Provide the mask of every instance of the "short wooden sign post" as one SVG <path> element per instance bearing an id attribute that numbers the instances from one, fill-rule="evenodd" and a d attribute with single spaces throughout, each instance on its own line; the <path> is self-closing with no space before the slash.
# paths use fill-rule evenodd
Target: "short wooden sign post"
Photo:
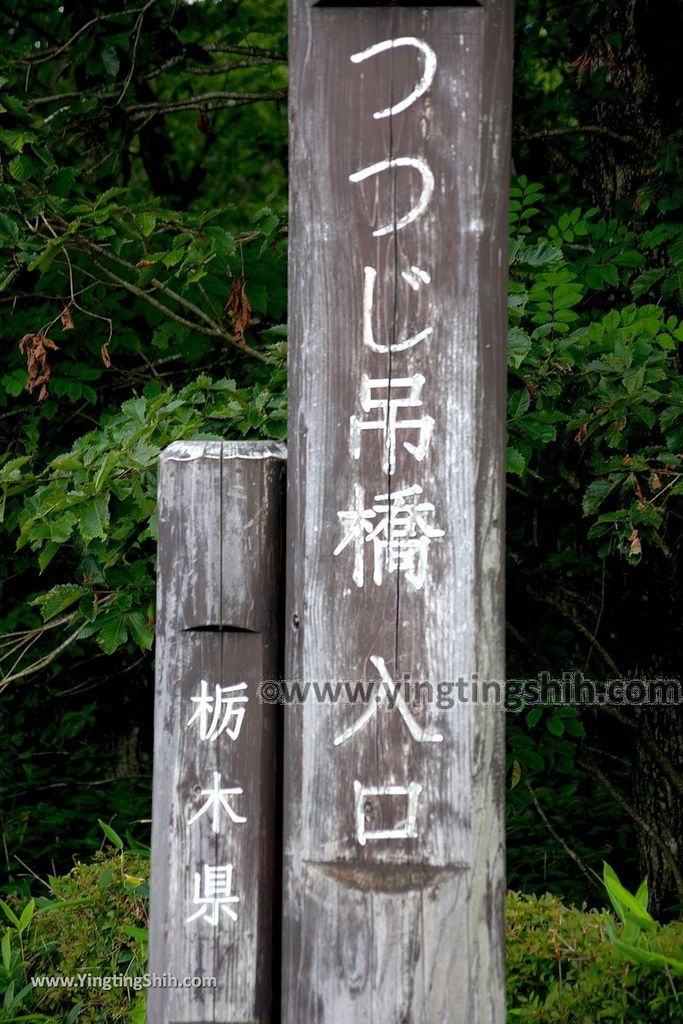
<path id="1" fill-rule="evenodd" d="M 279 837 L 276 807 L 276 709 L 260 702 L 260 682 L 280 675 L 278 613 L 281 576 L 282 499 L 285 458 L 284 446 L 259 442 L 198 442 L 173 444 L 161 455 L 159 475 L 158 605 L 150 941 L 150 974 L 159 984 L 149 989 L 147 1024 L 270 1024 L 273 1004 L 273 922 L 279 920 L 275 906 Z"/>
<path id="2" fill-rule="evenodd" d="M 504 679 L 502 606 L 507 220 L 513 5 L 507 0 L 476 3 L 291 1 L 290 431 L 289 436 L 287 675 L 305 684 L 344 679 L 375 684 L 369 699 L 327 706 L 310 695 L 304 706 L 287 710 L 285 723 L 283 1024 L 503 1024 L 504 1012 L 503 709 L 465 700 L 474 680 Z"/>

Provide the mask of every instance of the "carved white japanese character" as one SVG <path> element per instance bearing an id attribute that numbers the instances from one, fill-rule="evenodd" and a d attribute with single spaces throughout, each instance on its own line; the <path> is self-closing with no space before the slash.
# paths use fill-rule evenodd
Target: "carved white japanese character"
<path id="1" fill-rule="evenodd" d="M 246 681 L 228 686 L 215 685 L 214 692 L 209 693 L 207 680 L 201 679 L 200 696 L 191 697 L 191 701 L 196 705 L 195 711 L 186 724 L 187 728 L 198 721 L 200 739 L 214 741 L 224 732 L 234 741 L 238 738 L 245 713 L 244 705 L 248 702 L 248 696 L 241 692 L 247 689 Z"/>
<path id="2" fill-rule="evenodd" d="M 243 795 L 243 788 L 221 788 L 221 772 L 214 772 L 214 781 L 212 789 L 203 789 L 201 794 L 209 797 L 204 804 L 188 822 L 189 826 L 193 824 L 201 817 L 210 810 L 212 811 L 212 829 L 214 833 L 220 832 L 220 818 L 221 808 L 226 812 L 233 823 L 245 823 L 248 819 L 237 814 L 228 802 L 227 797 L 234 795 Z"/>
<path id="3" fill-rule="evenodd" d="M 394 785 L 385 785 L 373 787 L 364 786 L 358 781 L 354 781 L 354 801 L 356 832 L 356 838 L 360 846 L 364 846 L 368 840 L 417 838 L 417 802 L 423 787 L 418 783 L 412 781 L 408 786 Z M 408 798 L 406 812 L 404 821 L 393 829 L 387 829 L 367 830 L 366 825 L 366 797 L 405 796 Z"/>
<path id="4" fill-rule="evenodd" d="M 368 266 L 364 268 L 363 313 L 363 331 L 362 335 L 363 343 L 371 350 L 378 353 L 399 352 L 412 348 L 430 336 L 433 332 L 432 327 L 426 327 L 415 335 L 387 345 L 378 344 L 374 339 L 373 328 L 373 320 L 375 285 L 377 273 L 374 268 Z M 430 275 L 416 267 L 411 267 L 411 271 L 403 271 L 402 276 L 413 290 L 418 290 L 421 282 L 426 284 L 431 282 Z"/>
<path id="5" fill-rule="evenodd" d="M 414 291 L 418 291 L 422 285 L 431 283 L 431 276 L 425 271 L 413 264 L 408 271 L 404 270 L 401 274 L 402 277 Z"/>
<path id="6" fill-rule="evenodd" d="M 400 692 L 400 683 L 394 683 L 386 667 L 384 659 L 379 656 L 371 656 L 370 660 L 379 673 L 382 684 L 382 688 L 377 695 L 374 701 L 369 704 L 353 725 L 334 738 L 333 743 L 337 747 L 360 731 L 377 714 L 379 706 L 388 696 L 392 709 L 396 708 L 402 716 L 412 738 L 418 743 L 443 741 L 443 735 L 432 731 L 420 725 L 414 717 L 408 707 Z"/>
<path id="7" fill-rule="evenodd" d="M 237 914 L 229 905 L 239 902 L 239 897 L 231 893 L 233 864 L 217 866 L 211 866 L 205 865 L 203 871 L 203 893 L 202 889 L 202 876 L 199 871 L 194 873 L 194 893 L 192 903 L 198 907 L 197 911 L 186 919 L 187 923 L 201 917 L 214 927 L 218 925 L 221 908 L 233 921 L 237 921 Z"/>
<path id="8" fill-rule="evenodd" d="M 336 557 L 349 545 L 354 544 L 354 562 L 353 579 L 358 587 L 364 587 L 365 569 L 364 551 L 366 545 L 372 545 L 374 560 L 373 582 L 380 586 L 384 579 L 384 572 L 404 574 L 407 581 L 418 591 L 423 588 L 426 578 L 429 550 L 432 540 L 443 537 L 446 532 L 431 525 L 427 520 L 435 511 L 433 503 L 416 500 L 423 492 L 419 484 L 390 494 L 375 495 L 372 508 L 364 508 L 364 489 L 357 483 L 354 487 L 355 497 L 355 508 L 336 513 L 347 532 L 333 552 Z"/>
<path id="9" fill-rule="evenodd" d="M 406 97 L 388 108 L 373 113 L 373 118 L 378 119 L 385 118 L 398 113 L 406 109 L 429 89 L 435 76 L 437 65 L 437 59 L 434 51 L 425 41 L 412 37 L 400 37 L 395 39 L 385 40 L 371 46 L 364 50 L 351 55 L 350 60 L 354 63 L 361 63 L 370 58 L 387 50 L 399 47 L 410 46 L 417 48 L 424 58 L 424 66 L 421 78 L 414 90 Z"/>
<path id="10" fill-rule="evenodd" d="M 423 374 L 415 373 L 410 378 L 372 379 L 365 374 L 361 377 L 360 400 L 361 408 L 366 412 L 380 410 L 380 418 L 363 420 L 354 414 L 350 419 L 351 455 L 356 459 L 360 459 L 362 431 L 381 430 L 384 436 L 385 455 L 382 467 L 384 472 L 393 475 L 396 467 L 396 435 L 398 430 L 419 430 L 418 444 L 403 442 L 403 447 L 418 461 L 422 461 L 427 454 L 435 423 L 432 417 L 424 415 L 413 419 L 398 419 L 398 410 L 404 408 L 420 408 L 422 404 L 421 395 L 425 380 Z M 384 390 L 385 394 L 375 397 L 372 392 Z M 408 393 L 401 396 L 401 390 Z"/>
<path id="11" fill-rule="evenodd" d="M 409 224 L 421 217 L 430 203 L 434 190 L 434 176 L 428 164 L 420 158 L 406 157 L 400 157 L 391 159 L 385 159 L 353 173 L 348 177 L 351 182 L 360 182 L 371 176 L 396 167 L 410 167 L 418 171 L 422 178 L 422 190 L 419 200 L 408 212 L 398 219 L 373 231 L 373 236 L 377 237 L 387 235 L 401 230 Z"/>

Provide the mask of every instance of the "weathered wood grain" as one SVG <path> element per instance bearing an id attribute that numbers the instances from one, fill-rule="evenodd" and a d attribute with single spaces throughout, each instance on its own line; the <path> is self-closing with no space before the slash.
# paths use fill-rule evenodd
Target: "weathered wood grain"
<path id="1" fill-rule="evenodd" d="M 374 10 L 291 0 L 290 432 L 289 441 L 287 675 L 309 683 L 325 680 L 376 680 L 384 669 L 392 682 L 504 679 L 502 554 L 503 534 L 506 222 L 511 53 L 511 5 L 503 0 L 486 0 L 480 9 L 376 5 Z M 358 731 L 352 730 L 369 705 L 307 703 L 287 710 L 285 731 L 283 1024 L 436 1024 L 502 1024 L 503 1018 L 503 709 L 455 702 L 452 708 L 409 708 L 418 743 L 403 712 L 388 710 L 386 697 Z M 400 568 L 389 565 L 371 541 L 343 544 L 354 510 L 375 511 L 372 526 L 401 491 L 406 505 L 419 501 L 429 541 L 425 580 Z M 416 426 L 401 428 L 389 459 L 383 431 L 366 424 L 389 414 L 392 400 L 411 394 L 404 381 L 414 381 L 413 406 L 394 407 L 399 420 L 411 418 Z M 430 50 L 437 60 L 433 81 L 409 104 L 384 117 L 383 110 L 401 105 L 426 75 Z M 363 408 L 362 376 L 386 386 L 365 385 L 376 406 Z M 362 57 L 365 50 L 392 39 L 397 45 Z M 374 287 L 369 334 L 367 309 L 368 279 Z M 381 581 L 373 582 L 378 557 Z"/>
<path id="2" fill-rule="evenodd" d="M 245 1024 L 272 1020 L 273 924 L 279 842 L 276 803 L 276 710 L 259 702 L 258 684 L 280 674 L 279 600 L 281 576 L 282 498 L 285 454 L 282 446 L 251 442 L 174 443 L 160 457 L 156 695 L 149 973 L 184 978 L 216 977 L 216 988 L 150 988 L 148 995 L 148 1024 Z M 210 903 L 199 919 L 187 921 L 202 905 L 194 903 L 196 876 L 199 872 L 200 898 L 206 895 L 204 868 L 232 865 L 229 892 L 240 900 L 219 905 L 215 927 Z M 216 688 L 247 684 L 237 691 L 221 691 L 219 698 L 245 695 L 223 728 L 225 704 L 215 720 Z M 212 827 L 215 801 L 192 824 L 191 820 L 206 805 L 216 784 L 220 790 L 242 789 L 217 801 L 217 831 Z M 198 701 L 203 683 L 213 705 L 202 729 Z"/>

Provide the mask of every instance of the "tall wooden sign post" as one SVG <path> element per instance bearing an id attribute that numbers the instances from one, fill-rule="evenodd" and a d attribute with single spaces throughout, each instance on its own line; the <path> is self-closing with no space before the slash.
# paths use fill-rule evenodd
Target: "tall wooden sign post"
<path id="1" fill-rule="evenodd" d="M 503 710 L 457 699 L 457 680 L 504 678 L 502 585 L 508 141 L 510 105 L 512 3 L 507 0 L 483 0 L 478 4 L 291 0 L 291 252 L 287 670 L 290 679 L 375 681 L 374 696 L 364 704 L 324 706 L 311 701 L 287 713 L 285 726 L 283 1024 L 503 1024 Z"/>
<path id="2" fill-rule="evenodd" d="M 273 1018 L 273 924 L 278 921 L 276 775 L 276 709 L 259 702 L 260 682 L 280 675 L 279 593 L 281 576 L 282 500 L 285 452 L 282 445 L 259 442 L 177 442 L 165 450 L 159 462 L 159 525 L 155 733 L 149 971 L 160 982 L 148 991 L 146 1024 L 268 1024 Z"/>

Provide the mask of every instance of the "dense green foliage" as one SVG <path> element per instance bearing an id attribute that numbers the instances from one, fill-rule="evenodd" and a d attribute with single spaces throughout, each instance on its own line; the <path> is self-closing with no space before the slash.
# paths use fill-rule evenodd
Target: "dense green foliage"
<path id="1" fill-rule="evenodd" d="M 21 1019 L 37 1024 L 116 1024 L 143 1024 L 146 991 L 124 986 L 105 988 L 91 982 L 80 987 L 33 988 L 29 978 L 44 975 L 76 978 L 79 974 L 97 978 L 116 975 L 142 978 L 146 972 L 147 859 L 123 849 L 114 854 L 99 854 L 91 864 L 78 864 L 67 876 L 50 879 L 50 893 L 29 904 L 16 901 L 4 912 L 0 996 L 7 1001 L 0 1011 L 0 1024 Z M 637 963 L 616 951 L 607 934 L 619 927 L 607 913 L 565 906 L 557 897 L 510 894 L 507 901 L 507 955 L 508 1020 L 528 1024 L 565 1024 L 591 1022 L 666 1024 L 680 1020 L 683 1001 L 683 981 L 680 974 L 657 964 Z M 683 923 L 677 922 L 661 927 L 653 924 L 649 942 L 662 956 L 679 957 L 683 948 Z"/>
<path id="2" fill-rule="evenodd" d="M 509 893 L 507 904 L 507 935 L 508 1021 L 532 1024 L 569 1024 L 575 1022 L 605 1021 L 662 1024 L 680 1020 L 683 994 L 680 978 L 656 967 L 637 965 L 616 953 L 607 936 L 606 925 L 609 919 L 605 914 L 566 906 L 550 893 L 539 897 Z M 679 921 L 658 929 L 657 942 L 662 953 L 679 956 L 683 940 L 683 927 Z"/>
<path id="3" fill-rule="evenodd" d="M 49 623 L 79 601 L 79 611 L 61 625 L 84 639 L 91 634 L 109 654 L 130 636 L 144 649 L 151 647 L 151 545 L 143 552 L 145 538 L 153 534 L 154 479 L 148 475 L 161 445 L 208 430 L 207 418 L 219 435 L 284 434 L 281 324 L 285 311 L 282 217 L 262 203 L 266 174 L 242 197 L 240 185 L 255 154 L 239 144 L 237 180 L 222 190 L 215 165 L 221 103 L 228 110 L 259 97 L 277 102 L 283 95 L 284 74 L 279 56 L 248 56 L 274 21 L 261 15 L 258 32 L 249 32 L 254 8 L 237 3 L 227 30 L 218 4 L 184 8 L 158 2 L 141 11 L 99 17 L 68 46 L 68 79 L 51 98 L 44 95 L 55 55 L 8 66 L 29 88 L 2 92 L 3 183 L 0 187 L 0 243 L 7 272 L 3 287 L 13 305 L 11 363 L 2 379 L 1 402 L 22 420 L 1 465 L 5 529 L 21 553 L 12 565 L 33 575 L 34 603 Z M 182 382 L 204 369 L 239 376 L 241 389 L 223 377 L 222 392 L 234 394 L 219 407 L 202 406 L 201 386 L 172 395 L 167 386 L 177 377 L 158 368 L 178 364 Z M 264 101 L 252 118 L 275 149 L 286 128 Z M 169 166 L 152 170 L 148 161 L 162 159 L 158 107 L 166 117 L 193 118 L 177 140 L 175 122 L 165 138 Z M 277 208 L 283 210 L 282 167 L 276 168 L 271 183 Z M 25 53 L 26 37 L 15 28 L 13 54 Z M 21 677 L 26 664 L 22 663 L 3 675 L 5 685 Z M 195 94 L 199 71 L 211 88 L 205 98 Z M 25 607 L 12 626 L 34 625 Z M 137 41 L 133 57 L 127 56 L 130 35 Z M 239 123 L 231 128 L 231 141 L 239 142 Z M 45 23 L 45 39 L 59 27 Z"/>
<path id="4" fill-rule="evenodd" d="M 4 904 L 2 963 L 0 967 L 0 1023 L 27 1020 L 35 1024 L 77 1021 L 81 1024 L 145 1024 L 145 995 L 141 988 L 125 987 L 96 981 L 72 987 L 34 988 L 29 979 L 44 976 L 106 978 L 117 976 L 143 977 L 147 966 L 147 918 L 149 861 L 143 854 L 120 851 L 116 856 L 100 854 L 89 864 L 78 863 L 67 876 L 50 878 L 49 895 L 41 896 L 22 907 Z"/>
<path id="5" fill-rule="evenodd" d="M 0 243 L 5 360 L 0 375 L 2 586 L 0 687 L 9 728 L 0 768 L 3 826 L 12 870 L 21 870 L 13 855 L 45 870 L 55 854 L 65 867 L 73 849 L 96 848 L 98 814 L 129 823 L 149 817 L 151 660 L 144 657 L 153 639 L 156 455 L 177 437 L 283 437 L 286 338 L 285 105 L 285 3 L 178 4 L 161 0 L 144 8 L 66 5 L 17 22 L 13 10 L 0 11 L 6 44 L 0 98 Z"/>

